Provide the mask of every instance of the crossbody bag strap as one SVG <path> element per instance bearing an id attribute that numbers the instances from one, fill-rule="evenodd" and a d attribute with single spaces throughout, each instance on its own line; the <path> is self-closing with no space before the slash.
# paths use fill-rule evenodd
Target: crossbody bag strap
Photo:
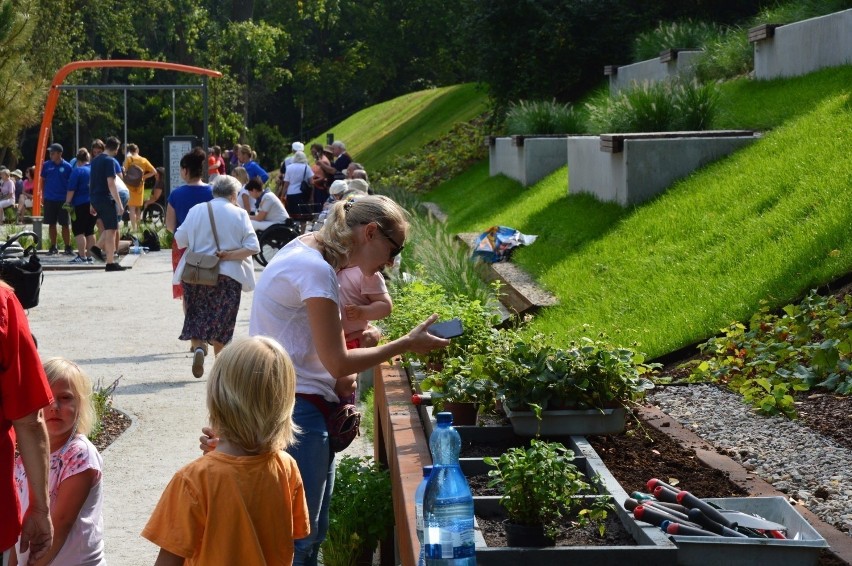
<path id="1" fill-rule="evenodd" d="M 208 211 L 211 225 L 214 238 L 216 245 L 217 251 L 221 251 L 220 250 L 219 242 L 214 218 L 212 210 L 212 205 L 208 200 L 207 205 Z"/>

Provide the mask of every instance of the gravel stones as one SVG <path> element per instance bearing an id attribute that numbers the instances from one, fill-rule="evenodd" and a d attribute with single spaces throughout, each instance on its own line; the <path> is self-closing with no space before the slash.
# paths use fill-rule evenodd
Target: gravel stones
<path id="1" fill-rule="evenodd" d="M 712 385 L 690 385 L 659 388 L 649 395 L 649 401 L 728 455 L 790 497 L 799 501 L 826 522 L 852 536 L 852 452 L 807 427 L 783 417 L 767 417 L 759 415 L 736 394 Z"/>

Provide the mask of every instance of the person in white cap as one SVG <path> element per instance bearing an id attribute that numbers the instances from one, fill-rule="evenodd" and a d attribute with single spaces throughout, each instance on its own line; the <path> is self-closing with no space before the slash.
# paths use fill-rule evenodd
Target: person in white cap
<path id="1" fill-rule="evenodd" d="M 291 154 L 285 158 L 283 162 L 281 167 L 281 171 L 282 175 L 285 173 L 286 167 L 292 163 L 295 153 L 300 151 L 304 152 L 305 147 L 303 143 L 299 141 L 296 141 L 291 144 Z"/>

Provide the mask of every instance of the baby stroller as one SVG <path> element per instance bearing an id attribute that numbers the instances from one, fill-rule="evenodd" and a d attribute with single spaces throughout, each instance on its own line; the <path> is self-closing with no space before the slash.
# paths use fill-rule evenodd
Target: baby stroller
<path id="1" fill-rule="evenodd" d="M 0 245 L 0 277 L 13 288 L 18 299 L 24 309 L 28 309 L 37 306 L 39 302 L 40 289 L 43 279 L 42 267 L 36 253 L 40 243 L 40 238 L 36 233 L 29 231 L 23 231 L 9 237 L 6 242 Z M 25 248 L 17 241 L 23 237 L 30 238 L 29 245 Z"/>

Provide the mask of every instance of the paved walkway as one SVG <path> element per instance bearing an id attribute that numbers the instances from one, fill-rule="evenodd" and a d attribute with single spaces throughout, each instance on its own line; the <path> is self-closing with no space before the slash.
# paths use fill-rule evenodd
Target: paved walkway
<path id="1" fill-rule="evenodd" d="M 107 385 L 120 378 L 113 405 L 133 418 L 132 427 L 104 451 L 104 511 L 106 552 L 109 563 L 130 566 L 152 564 L 159 549 L 139 535 L 165 486 L 176 470 L 200 455 L 197 440 L 207 417 L 205 402 L 205 380 L 192 377 L 188 343 L 178 340 L 183 318 L 180 302 L 171 298 L 171 271 L 170 252 L 164 251 L 125 259 L 125 263 L 137 260 L 132 270 L 108 273 L 101 269 L 81 271 L 45 271 L 39 306 L 29 311 L 29 318 L 43 360 L 57 355 L 77 361 L 95 382 Z M 245 336 L 248 332 L 248 318 L 252 297 L 251 293 L 243 295 L 235 336 Z M 348 454 L 370 453 L 369 447 L 364 444 L 347 449 Z M 206 370 L 212 368 L 212 359 L 208 359 Z"/>

